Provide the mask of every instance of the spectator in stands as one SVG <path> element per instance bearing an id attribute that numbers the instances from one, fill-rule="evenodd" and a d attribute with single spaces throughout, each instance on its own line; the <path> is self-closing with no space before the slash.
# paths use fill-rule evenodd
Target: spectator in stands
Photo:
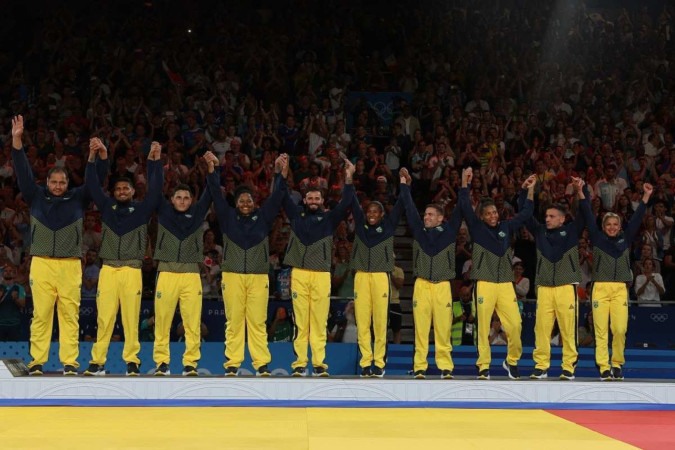
<path id="1" fill-rule="evenodd" d="M 517 261 L 513 263 L 514 279 L 514 288 L 516 293 L 516 297 L 518 301 L 519 309 L 522 313 L 523 309 L 523 303 L 527 297 L 530 290 L 530 279 L 524 276 L 524 266 L 522 261 Z"/>
<path id="2" fill-rule="evenodd" d="M 86 252 L 83 268 L 83 275 L 81 296 L 86 298 L 93 299 L 97 297 L 100 270 L 98 252 L 96 249 L 91 249 Z"/>
<path id="3" fill-rule="evenodd" d="M 351 268 L 351 254 L 352 246 L 350 242 L 346 240 L 339 240 L 334 244 L 335 252 L 335 262 L 332 269 L 331 286 L 334 295 L 344 299 L 350 299 L 354 297 L 354 274 Z"/>
<path id="4" fill-rule="evenodd" d="M 453 346 L 464 345 L 475 345 L 475 307 L 472 300 L 471 286 L 462 286 L 459 290 L 459 296 L 457 300 L 453 301 L 452 306 L 453 320 L 451 334 L 451 342 Z"/>
<path id="5" fill-rule="evenodd" d="M 347 303 L 340 319 L 338 319 L 328 333 L 328 342 L 345 343 L 357 343 L 358 339 L 358 334 L 355 316 L 355 312 L 354 301 L 352 300 Z"/>
<path id="6" fill-rule="evenodd" d="M 642 273 L 635 278 L 635 290 L 638 297 L 638 302 L 640 306 L 660 307 L 660 296 L 665 293 L 665 286 L 662 278 L 659 273 L 654 272 L 654 261 L 650 258 L 643 259 Z"/>
<path id="7" fill-rule="evenodd" d="M 596 347 L 595 332 L 593 318 L 593 313 L 586 313 L 584 321 L 582 325 L 578 329 L 578 339 L 580 347 Z"/>
<path id="8" fill-rule="evenodd" d="M 392 343 L 397 344 L 401 344 L 402 315 L 403 314 L 400 303 L 400 292 L 404 285 L 405 279 L 405 274 L 402 268 L 396 265 L 395 265 L 390 277 L 391 282 L 389 308 L 389 325 L 392 331 Z M 393 258 L 397 258 L 395 254 Z"/>
<path id="9" fill-rule="evenodd" d="M 507 335 L 502 326 L 501 322 L 497 313 L 495 312 L 492 316 L 491 325 L 490 323 L 489 339 L 490 345 L 508 345 L 508 339 Z"/>
<path id="10" fill-rule="evenodd" d="M 186 339 L 185 332 L 185 328 L 182 321 L 176 325 L 174 332 L 175 340 L 178 342 L 184 342 Z M 200 321 L 200 341 L 205 342 L 209 332 L 207 325 L 202 321 Z"/>
<path id="11" fill-rule="evenodd" d="M 21 310 L 26 306 L 25 292 L 24 287 L 16 282 L 16 267 L 9 265 L 4 269 L 0 286 L 0 341 L 18 341 L 22 338 L 21 321 Z"/>
<path id="12" fill-rule="evenodd" d="M 101 248 L 101 239 L 102 235 L 100 231 L 100 226 L 97 222 L 97 216 L 91 212 L 85 215 L 84 224 L 82 246 L 83 253 L 90 249 L 97 250 Z"/>
<path id="13" fill-rule="evenodd" d="M 268 342 L 291 342 L 293 337 L 293 326 L 289 319 L 286 308 L 281 306 L 276 309 L 273 318 L 269 323 L 267 328 Z"/>

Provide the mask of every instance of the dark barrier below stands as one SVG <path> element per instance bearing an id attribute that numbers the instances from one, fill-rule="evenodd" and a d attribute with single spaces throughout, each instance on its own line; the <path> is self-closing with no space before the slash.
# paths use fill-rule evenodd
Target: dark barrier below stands
<path id="1" fill-rule="evenodd" d="M 627 378 L 632 379 L 645 378 L 662 379 L 675 377 L 675 350 L 666 350 L 633 349 L 626 352 L 627 362 L 624 369 Z M 327 346 L 327 361 L 331 375 L 344 376 L 353 376 L 357 374 L 359 354 L 356 344 L 329 344 Z M 412 367 L 413 351 L 412 345 L 390 345 L 388 349 L 387 376 L 407 376 Z M 202 375 L 223 375 L 224 347 L 222 343 L 204 342 L 201 349 L 202 357 L 198 367 Z M 274 343 L 269 346 L 273 360 L 269 366 L 274 375 L 287 376 L 294 358 L 292 343 Z M 474 347 L 460 346 L 453 349 L 453 360 L 455 364 L 455 374 L 459 376 L 475 376 L 476 351 Z M 19 358 L 29 362 L 28 342 L 0 342 L 0 359 Z M 593 348 L 581 348 L 579 356 L 579 361 L 576 374 L 580 377 L 597 377 L 598 373 L 595 367 Z M 110 348 L 106 369 L 110 374 L 123 374 L 127 368 L 121 358 L 123 343 L 113 342 Z M 493 376 L 505 376 L 505 372 L 500 368 L 506 353 L 506 346 L 494 346 L 492 353 L 492 365 L 491 369 Z M 170 348 L 172 357 L 170 368 L 172 373 L 180 374 L 182 370 L 181 357 L 185 346 L 181 343 L 172 343 Z M 141 369 L 143 373 L 152 373 L 154 366 L 152 359 L 152 343 L 144 342 L 139 356 L 142 361 Z M 532 347 L 525 347 L 520 365 L 522 376 L 527 377 L 533 368 Z M 58 344 L 54 343 L 51 348 L 49 361 L 45 366 L 45 370 L 55 372 L 60 370 L 61 366 L 58 362 Z M 549 373 L 551 378 L 558 377 L 560 372 L 561 348 L 552 348 L 552 364 Z M 88 365 L 92 343 L 80 343 L 80 372 Z M 241 367 L 243 376 L 255 374 L 250 357 L 247 351 L 245 360 Z M 431 345 L 429 357 L 429 377 L 440 375 L 433 362 L 434 349 Z"/>
<path id="2" fill-rule="evenodd" d="M 658 307 L 648 307 L 630 306 L 628 332 L 626 347 L 633 348 L 675 349 L 675 308 L 670 306 Z M 203 300 L 202 319 L 208 330 L 208 334 L 204 339 L 209 342 L 222 342 L 224 338 L 225 315 L 222 301 L 214 300 Z M 85 335 L 95 336 L 96 322 L 96 302 L 92 299 L 82 299 L 80 311 L 81 341 Z M 524 304 L 522 340 L 524 346 L 534 346 L 534 327 L 536 306 L 534 302 Z M 32 304 L 29 298 L 27 305 L 23 313 L 21 340 L 29 340 L 29 325 L 32 312 Z M 292 301 L 270 301 L 268 309 L 268 323 L 271 321 L 277 308 L 284 307 L 288 312 L 292 312 Z M 141 314 L 141 320 L 153 315 L 154 305 L 152 300 L 142 301 Z M 335 320 L 340 320 L 345 305 L 345 301 L 333 301 L 331 310 Z M 583 324 L 586 314 L 590 313 L 590 306 L 582 305 L 579 310 L 579 325 Z M 180 316 L 177 310 L 172 329 L 172 340 L 177 340 L 174 331 L 180 320 Z M 55 315 L 54 337 L 58 336 Z"/>

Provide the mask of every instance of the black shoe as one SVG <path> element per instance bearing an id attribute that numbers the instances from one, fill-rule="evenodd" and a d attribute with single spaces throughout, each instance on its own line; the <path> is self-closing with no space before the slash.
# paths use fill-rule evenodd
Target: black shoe
<path id="1" fill-rule="evenodd" d="M 105 376 L 106 372 L 103 365 L 95 364 L 90 364 L 89 366 L 83 373 L 84 376 Z"/>
<path id="2" fill-rule="evenodd" d="M 170 372 L 169 367 L 167 363 L 161 363 L 155 370 L 154 376 L 166 376 L 170 375 Z"/>
<path id="3" fill-rule="evenodd" d="M 600 375 L 601 382 L 602 381 L 610 381 L 613 379 L 610 370 L 604 370 Z"/>
<path id="4" fill-rule="evenodd" d="M 417 370 L 419 371 L 415 371 L 413 376 L 414 376 L 415 379 L 425 379 L 426 377 L 426 371 L 422 370 Z"/>
<path id="5" fill-rule="evenodd" d="M 442 371 L 441 375 L 441 379 L 452 379 L 454 378 L 453 373 L 451 370 L 446 369 Z"/>
<path id="6" fill-rule="evenodd" d="M 28 375 L 31 376 L 42 376 L 43 374 L 43 365 L 39 364 L 35 365 L 31 366 L 33 367 L 28 368 Z"/>
<path id="7" fill-rule="evenodd" d="M 239 374 L 238 373 L 239 368 L 234 366 L 227 366 L 225 369 L 225 376 L 228 377 L 235 377 Z"/>
<path id="8" fill-rule="evenodd" d="M 611 372 L 612 377 L 614 381 L 622 381 L 624 380 L 624 376 L 621 367 L 612 367 Z"/>
<path id="9" fill-rule="evenodd" d="M 78 375 L 77 369 L 75 366 L 71 365 L 65 365 L 63 369 L 63 375 L 66 376 L 74 376 Z"/>
<path id="10" fill-rule="evenodd" d="M 360 376 L 362 378 L 367 378 L 372 376 L 372 372 L 370 367 L 361 367 L 361 371 Z"/>
<path id="11" fill-rule="evenodd" d="M 482 380 L 489 380 L 490 378 L 490 373 L 489 369 L 482 369 L 484 370 L 480 370 L 478 375 L 477 378 L 477 379 Z"/>
<path id="12" fill-rule="evenodd" d="M 326 368 L 320 366 L 313 368 L 313 371 L 312 376 L 317 377 L 329 377 L 330 375 Z"/>
<path id="13" fill-rule="evenodd" d="M 139 376 L 140 374 L 139 365 L 133 362 L 128 362 L 127 365 L 126 376 Z"/>
<path id="14" fill-rule="evenodd" d="M 198 376 L 198 372 L 196 368 L 193 366 L 185 366 L 182 373 L 183 376 L 196 377 Z"/>
<path id="15" fill-rule="evenodd" d="M 536 367 L 530 376 L 531 379 L 544 379 L 548 377 L 547 370 L 540 369 Z"/>
<path id="16" fill-rule="evenodd" d="M 271 373 L 267 365 L 262 365 L 257 369 L 256 374 L 257 377 L 270 377 L 271 375 Z"/>
<path id="17" fill-rule="evenodd" d="M 515 380 L 516 380 L 520 379 L 519 368 L 515 365 L 511 365 L 505 360 L 502 365 L 502 366 L 507 372 L 509 378 Z"/>
<path id="18" fill-rule="evenodd" d="M 297 367 L 295 368 L 294 368 L 292 373 L 291 376 L 294 377 L 305 377 L 307 376 L 307 372 L 305 367 Z"/>
<path id="19" fill-rule="evenodd" d="M 371 373 L 371 376 L 377 378 L 383 378 L 385 371 L 384 369 L 377 366 L 373 366 Z"/>
<path id="20" fill-rule="evenodd" d="M 575 377 L 573 373 L 567 370 L 563 370 L 560 376 L 560 379 L 566 381 L 570 381 L 575 379 Z"/>

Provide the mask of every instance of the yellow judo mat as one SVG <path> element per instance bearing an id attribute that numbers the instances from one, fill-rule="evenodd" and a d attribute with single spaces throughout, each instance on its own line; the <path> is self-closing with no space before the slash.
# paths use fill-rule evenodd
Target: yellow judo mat
<path id="1" fill-rule="evenodd" d="M 419 409 L 369 408 L 150 407 L 1 407 L 0 412 L 0 441 L 4 449 L 220 449 L 287 449 L 356 450 L 365 445 L 380 449 L 480 449 L 518 450 L 541 447 L 547 450 L 616 449 L 636 448 L 541 410 Z"/>

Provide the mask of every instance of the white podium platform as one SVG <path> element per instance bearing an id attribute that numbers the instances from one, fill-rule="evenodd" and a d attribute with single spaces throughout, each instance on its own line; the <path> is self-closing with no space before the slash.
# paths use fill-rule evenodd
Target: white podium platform
<path id="1" fill-rule="evenodd" d="M 103 406 L 112 405 L 165 406 L 334 406 L 357 407 L 440 407 L 602 409 L 675 409 L 675 383 L 649 380 L 631 380 L 620 382 L 604 382 L 588 379 L 578 379 L 573 381 L 547 380 L 513 380 L 497 377 L 491 380 L 483 381 L 461 377 L 451 380 L 434 379 L 418 380 L 400 377 L 387 377 L 380 379 L 362 379 L 357 377 L 297 378 L 272 376 L 268 378 L 210 376 L 206 377 L 156 376 L 131 377 L 111 376 L 97 377 L 46 375 L 39 377 L 29 377 L 22 363 L 15 360 L 3 360 L 0 364 L 0 405 L 80 405 Z"/>

